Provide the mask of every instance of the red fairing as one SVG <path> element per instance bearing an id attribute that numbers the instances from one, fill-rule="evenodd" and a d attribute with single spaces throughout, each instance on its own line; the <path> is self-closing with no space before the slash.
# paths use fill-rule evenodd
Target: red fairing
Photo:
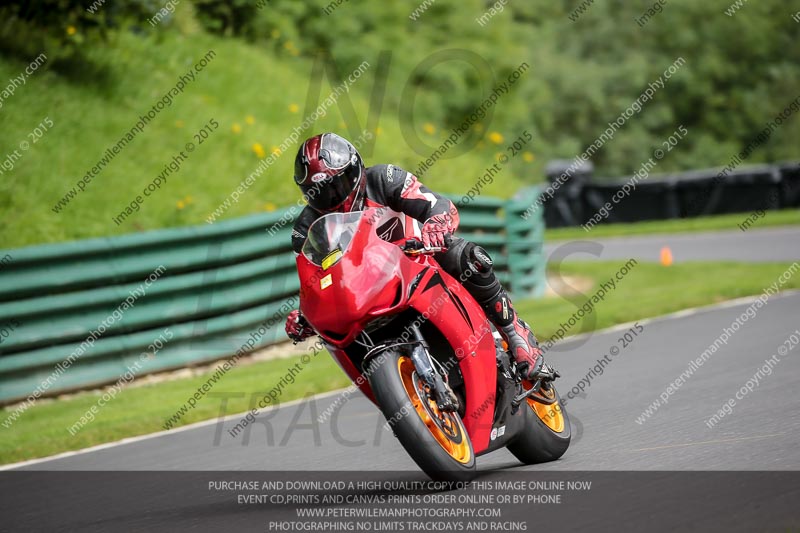
<path id="1" fill-rule="evenodd" d="M 496 378 L 496 357 L 494 341 L 489 324 L 481 308 L 456 279 L 443 272 L 434 259 L 426 255 L 408 257 L 398 245 L 381 239 L 375 231 L 393 217 L 401 217 L 405 236 L 414 235 L 416 226 L 410 218 L 387 209 L 372 209 L 362 212 L 357 229 L 347 247 L 336 261 L 325 269 L 313 263 L 303 254 L 297 255 L 297 266 L 301 282 L 300 309 L 307 320 L 332 348 L 332 354 L 351 380 L 374 402 L 374 397 L 367 381 L 359 372 L 344 350 L 370 322 L 380 317 L 397 313 L 412 307 L 439 329 L 459 357 L 459 366 L 465 382 L 466 400 L 466 413 L 463 420 L 477 455 L 488 447 L 493 415 Z"/>
<path id="2" fill-rule="evenodd" d="M 475 453 L 479 454 L 488 447 L 493 417 L 497 366 L 494 341 L 488 321 L 483 311 L 474 299 L 458 281 L 442 270 L 429 269 L 410 302 L 413 307 L 421 313 L 429 313 L 429 320 L 441 331 L 455 351 L 465 383 L 466 397 L 466 411 L 462 420 L 472 441 Z M 426 258 L 430 263 L 435 264 L 434 260 Z M 439 311 L 428 312 L 435 309 Z"/>
<path id="3" fill-rule="evenodd" d="M 334 265 L 324 271 L 306 259 L 302 254 L 297 257 L 298 272 L 301 280 L 300 305 L 301 312 L 323 338 L 332 345 L 342 347 L 350 345 L 367 323 L 381 316 L 401 310 L 405 302 L 401 300 L 395 305 L 391 305 L 403 283 L 403 266 L 407 269 L 415 265 L 406 259 L 400 248 L 374 237 L 379 244 L 370 246 L 369 252 L 365 253 L 364 244 L 375 232 L 363 231 L 356 235 L 349 251 Z"/>

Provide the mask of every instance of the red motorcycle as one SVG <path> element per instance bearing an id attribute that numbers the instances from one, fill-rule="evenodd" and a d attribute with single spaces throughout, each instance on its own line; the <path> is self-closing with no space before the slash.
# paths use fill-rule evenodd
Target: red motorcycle
<path id="1" fill-rule="evenodd" d="M 442 270 L 432 255 L 441 249 L 423 249 L 416 220 L 386 208 L 369 208 L 364 211 L 326 214 L 313 223 L 297 263 L 301 284 L 299 309 L 325 342 L 333 357 L 363 393 L 378 406 L 404 448 L 423 471 L 436 480 L 466 481 L 476 476 L 476 456 L 505 447 L 526 465 L 559 459 L 568 447 L 571 436 L 568 416 L 552 383 L 558 374 L 547 365 L 534 383 L 520 378 L 501 338 L 493 329 L 480 306 L 459 282 Z"/>

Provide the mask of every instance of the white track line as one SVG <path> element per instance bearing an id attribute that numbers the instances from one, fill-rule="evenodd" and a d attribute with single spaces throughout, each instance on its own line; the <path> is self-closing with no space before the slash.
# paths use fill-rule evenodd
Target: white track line
<path id="1" fill-rule="evenodd" d="M 173 429 L 127 438 L 78 450 L 64 452 L 54 455 L 0 466 L 0 471 L 5 471 L 27 466 L 84 454 L 150 439 L 157 438 L 219 423 L 219 419 L 214 418 Z M 637 322 L 641 324 L 671 320 L 751 303 L 757 299 L 761 294 L 754 296 L 748 296 L 700 307 L 683 310 L 660 316 L 648 318 L 578 335 L 567 337 L 555 344 L 578 341 L 591 335 L 608 333 L 627 329 Z M 284 404 L 279 404 L 279 408 L 292 406 L 305 401 L 317 400 L 342 393 L 345 389 L 340 389 L 291 401 Z M 775 299 L 793 296 L 800 294 L 800 290 L 788 290 L 771 296 L 770 299 Z M 241 417 L 249 411 L 229 415 L 223 418 L 223 422 Z"/>
<path id="2" fill-rule="evenodd" d="M 566 337 L 558 341 L 554 346 L 563 343 L 579 341 L 596 334 L 600 334 L 626 330 L 637 323 L 642 325 L 657 322 L 677 319 L 695 315 L 752 303 L 764 293 L 759 293 L 758 295 L 748 296 L 738 298 L 704 306 L 686 309 L 663 315 L 641 319 L 609 327 L 601 330 L 597 330 Z M 800 292 L 798 289 L 782 291 L 769 297 L 770 301 L 786 297 L 797 296 Z"/>

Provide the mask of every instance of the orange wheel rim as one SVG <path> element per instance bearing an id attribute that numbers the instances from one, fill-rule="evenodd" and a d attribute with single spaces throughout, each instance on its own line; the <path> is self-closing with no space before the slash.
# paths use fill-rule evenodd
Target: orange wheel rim
<path id="1" fill-rule="evenodd" d="M 542 403 L 530 397 L 528 397 L 527 403 L 541 421 L 554 432 L 559 433 L 563 431 L 565 425 L 563 413 L 559 402 L 548 404 Z M 542 389 L 537 393 L 547 400 L 555 400 L 555 389 L 552 388 L 546 391 Z M 526 390 L 533 385 L 529 382 L 525 382 Z"/>
<path id="2" fill-rule="evenodd" d="M 402 355 L 398 361 L 398 370 L 407 394 L 416 412 L 438 443 L 453 459 L 462 464 L 466 464 L 470 461 L 472 456 L 465 429 L 461 420 L 455 413 L 444 413 L 439 410 L 435 402 L 428 398 L 421 398 L 417 387 L 421 388 L 421 381 L 417 375 L 412 359 Z"/>

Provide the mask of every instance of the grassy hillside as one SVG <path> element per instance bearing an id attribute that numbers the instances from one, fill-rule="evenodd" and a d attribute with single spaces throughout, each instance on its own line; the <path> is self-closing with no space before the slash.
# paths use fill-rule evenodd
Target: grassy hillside
<path id="1" fill-rule="evenodd" d="M 575 0 L 512 2 L 482 21 L 491 6 L 482 0 L 438 0 L 412 18 L 416 5 L 399 2 L 342 2 L 330 11 L 329 0 L 181 1 L 174 12 L 156 25 L 147 22 L 162 3 L 118 0 L 90 15 L 80 1 L 14 2 L 0 4 L 0 88 L 23 72 L 28 61 L 44 50 L 50 59 L 0 107 L 0 248 L 203 222 L 268 154 L 332 91 L 327 78 L 334 69 L 344 78 L 366 59 L 371 65 L 353 87 L 346 122 L 336 105 L 305 134 L 334 129 L 355 139 L 373 115 L 380 118 L 368 125 L 378 144 L 364 152 L 368 163 L 392 162 L 415 170 L 428 149 L 400 130 L 400 121 L 433 148 L 492 94 L 496 103 L 472 127 L 482 141 L 459 157 L 440 161 L 424 176 L 427 184 L 444 192 L 463 193 L 510 143 L 527 130 L 533 139 L 483 193 L 508 197 L 522 184 L 540 181 L 545 161 L 579 155 L 623 112 L 630 119 L 591 157 L 599 176 L 616 176 L 635 171 L 679 126 L 690 133 L 658 166 L 656 173 L 723 166 L 796 99 L 800 67 L 800 48 L 794 46 L 798 29 L 791 8 L 777 0 L 750 3 L 733 17 L 723 15 L 731 0 L 675 0 L 643 28 L 634 22 L 646 6 L 614 2 L 595 2 L 577 16 Z M 210 65 L 59 215 L 50 210 L 179 78 L 211 49 L 216 55 Z M 289 177 L 295 144 L 223 216 L 232 217 L 293 202 L 297 195 Z M 111 222 L 205 125 L 220 125 L 158 192 L 119 226 Z M 747 164 L 796 159 L 800 124 L 795 110 L 747 159 Z M 52 122 L 54 126 L 17 158 L 14 152 L 39 124 Z M 321 88 L 311 75 L 313 64 L 326 67 Z M 455 152 L 470 146 L 463 141 Z"/>
<path id="2" fill-rule="evenodd" d="M 85 50 L 95 68 L 64 75 L 65 66 L 44 65 L 1 108 L 0 147 L 17 147 L 39 123 L 49 117 L 54 125 L 14 163 L 14 168 L 0 177 L 0 248 L 124 233 L 168 226 L 202 223 L 259 164 L 318 106 L 317 101 L 305 106 L 313 61 L 295 56 L 290 49 L 276 56 L 239 40 L 220 38 L 196 31 L 149 36 L 120 32 L 106 47 Z M 297 142 L 273 164 L 222 218 L 234 217 L 294 203 L 300 196 L 290 176 Z M 128 144 L 59 214 L 51 209 L 154 104 L 209 51 L 216 53 L 204 70 Z M 504 146 L 487 139 L 480 148 L 458 158 L 439 161 L 427 174 L 426 184 L 443 192 L 464 192 Z M 365 152 L 366 163 L 393 162 L 410 169 L 417 166 L 419 158 L 402 139 L 396 110 L 385 104 L 378 123 L 374 153 Z M 112 220 L 183 150 L 187 157 L 179 171 L 166 177 L 166 184 L 145 200 L 138 211 L 117 225 Z M 377 64 L 372 64 L 352 86 L 349 96 L 364 127 Z M 334 129 L 345 134 L 359 131 L 358 126 L 345 124 L 338 106 L 333 106 L 306 134 Z M 510 171 L 483 192 L 494 195 L 509 195 L 521 185 Z M 0 56 L 0 79 L 9 79 L 22 73 L 27 63 Z M 439 124 L 420 122 L 420 135 L 433 144 L 445 134 Z M 220 125 L 201 145 L 192 137 L 213 118 Z M 333 91 L 326 77 L 322 83 L 320 103 Z M 195 151 L 187 154 L 185 144 L 194 141 Z"/>

